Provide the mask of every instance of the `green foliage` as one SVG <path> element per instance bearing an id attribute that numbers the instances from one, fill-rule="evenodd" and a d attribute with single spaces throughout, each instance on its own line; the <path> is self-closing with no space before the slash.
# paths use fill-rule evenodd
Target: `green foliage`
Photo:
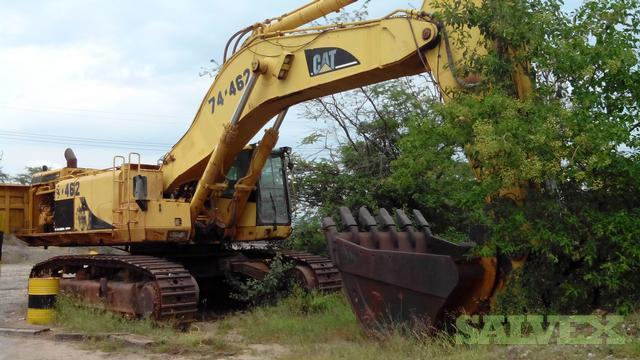
<path id="1" fill-rule="evenodd" d="M 294 250 L 306 251 L 313 254 L 325 256 L 328 256 L 328 252 L 326 240 L 320 229 L 321 227 L 319 219 L 316 217 L 298 219 L 293 225 L 293 232 L 284 245 L 288 248 Z"/>
<path id="2" fill-rule="evenodd" d="M 309 117 L 338 125 L 337 145 L 325 159 L 303 162 L 296 183 L 302 184 L 300 196 L 309 211 L 301 215 L 337 215 L 337 206 L 416 208 L 423 212 L 439 234 L 457 240 L 465 239 L 470 230 L 484 229 L 486 235 L 478 253 L 493 256 L 498 250 L 505 255 L 530 254 L 524 270 L 513 277 L 499 307 L 505 311 L 582 313 L 598 308 L 626 312 L 640 305 L 640 244 L 640 106 L 640 6 L 637 0 L 587 1 L 571 14 L 563 12 L 560 0 L 511 1 L 487 0 L 478 5 L 472 1 L 439 2 L 435 17 L 447 25 L 454 39 L 465 41 L 464 33 L 470 26 L 479 28 L 489 52 L 485 55 L 468 51 L 457 67 L 461 74 L 479 74 L 482 81 L 474 90 L 449 93 L 452 98 L 446 105 L 435 103 L 427 88 L 397 80 L 310 105 Z M 523 67 L 534 81 L 531 95 L 518 100 L 513 78 L 515 66 Z M 524 188 L 527 200 L 518 205 L 511 201 L 506 190 Z M 310 234 L 318 222 L 306 221 L 303 233 Z M 471 170 L 469 158 L 478 171 Z"/>
<path id="3" fill-rule="evenodd" d="M 155 342 L 147 350 L 158 353 L 184 354 L 195 353 L 204 355 L 232 350 L 233 346 L 227 344 L 220 338 L 194 327 L 182 332 L 173 327 L 171 323 L 159 324 L 147 319 L 136 320 L 128 319 L 121 315 L 100 309 L 81 306 L 70 297 L 58 297 L 56 308 L 56 325 L 69 332 L 75 332 L 85 334 L 90 340 L 84 344 L 93 348 L 99 348 L 106 351 L 122 351 L 127 349 L 120 341 L 105 339 L 100 335 L 109 334 L 131 334 L 145 336 Z"/>
<path id="4" fill-rule="evenodd" d="M 344 306 L 345 303 L 343 298 L 339 294 L 323 295 L 307 291 L 299 287 L 295 287 L 292 293 L 286 298 L 282 300 L 281 304 L 289 309 L 293 313 L 297 315 L 305 315 L 322 314 L 331 311 L 335 308 Z"/>
<path id="5" fill-rule="evenodd" d="M 252 342 L 288 344 L 322 343 L 334 340 L 349 341 L 361 339 L 363 335 L 348 304 L 341 294 L 323 295 L 311 294 L 301 290 L 296 290 L 291 295 L 270 306 L 258 307 L 247 313 L 225 319 L 222 328 L 239 330 L 242 335 Z"/>
<path id="6" fill-rule="evenodd" d="M 392 206 L 402 200 L 394 185 L 387 180 L 393 171 L 392 164 L 400 155 L 399 142 L 406 133 L 408 121 L 415 117 L 425 117 L 430 110 L 428 105 L 433 101 L 425 82 L 418 80 L 403 79 L 359 89 L 344 95 L 337 95 L 315 101 L 307 106 L 307 117 L 338 126 L 326 126 L 325 132 L 316 132 L 306 140 L 332 145 L 327 153 L 313 160 L 297 159 L 294 180 L 297 190 L 293 201 L 305 210 L 298 215 L 302 218 L 308 218 L 310 214 L 320 217 L 336 215 L 339 205 L 354 208 L 365 205 L 373 208 L 384 206 Z"/>
<path id="7" fill-rule="evenodd" d="M 270 265 L 270 270 L 265 277 L 261 280 L 251 278 L 245 279 L 241 279 L 231 275 L 228 276 L 227 281 L 234 291 L 229 296 L 233 299 L 255 306 L 272 304 L 287 296 L 292 286 L 290 272 L 294 266 L 290 263 L 283 261 L 282 257 L 278 255 L 271 260 Z"/>
<path id="8" fill-rule="evenodd" d="M 409 336 L 400 332 L 390 332 L 374 339 L 369 337 L 362 332 L 349 305 L 342 294 L 321 295 L 297 290 L 289 297 L 282 300 L 274 306 L 255 308 L 250 312 L 235 315 L 224 320 L 220 328 L 238 331 L 249 343 L 274 343 L 286 345 L 291 351 L 284 358 L 297 359 L 301 358 L 324 359 L 397 359 L 440 358 L 444 357 L 465 359 L 478 358 L 479 353 L 467 348 L 455 348 L 446 336 L 432 337 L 416 334 Z M 483 353 L 480 358 L 488 358 L 489 353 Z"/>
<path id="9" fill-rule="evenodd" d="M 640 199 L 638 131 L 639 66 L 638 61 L 640 12 L 638 1 L 588 1 L 572 15 L 559 12 L 560 3 L 555 1 L 486 1 L 482 7 L 460 1 L 447 5 L 439 16 L 460 29 L 465 22 L 478 26 L 489 41 L 527 50 L 515 57 L 505 56 L 504 48 L 493 46 L 488 56 L 465 62 L 465 72 L 482 73 L 484 80 L 482 90 L 472 94 L 456 93 L 452 102 L 434 109 L 443 122 L 436 130 L 446 143 L 461 150 L 482 170 L 480 180 L 469 189 L 471 203 L 490 230 L 490 241 L 484 249 L 497 248 L 508 254 L 530 253 L 530 258 L 523 273 L 513 279 L 511 295 L 520 300 L 517 309 L 529 311 L 583 312 L 598 307 L 626 311 L 640 303 L 637 269 L 640 264 L 638 239 L 640 234 Z M 515 62 L 531 64 L 536 81 L 533 94 L 525 99 L 516 99 L 510 85 L 513 66 Z M 526 187 L 528 197 L 521 208 L 508 201 L 499 201 L 500 189 Z M 404 140 L 403 157 L 414 158 L 417 154 L 411 143 L 424 141 L 422 132 L 410 132 Z M 483 206 L 475 191 L 495 199 L 488 211 L 479 211 Z"/>
<path id="10" fill-rule="evenodd" d="M 9 181 L 9 175 L 5 173 L 2 171 L 2 167 L 0 167 L 0 183 L 5 183 Z M 0 151 L 0 161 L 2 160 L 3 156 L 3 155 Z"/>
<path id="11" fill-rule="evenodd" d="M 25 172 L 17 175 L 11 178 L 11 180 L 15 182 L 23 185 L 27 185 L 31 184 L 32 180 L 32 178 L 34 174 L 42 171 L 42 167 L 25 167 Z"/>

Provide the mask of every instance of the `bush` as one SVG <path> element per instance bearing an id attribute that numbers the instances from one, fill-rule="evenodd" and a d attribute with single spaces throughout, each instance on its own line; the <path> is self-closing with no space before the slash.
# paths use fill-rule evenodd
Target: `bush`
<path id="1" fill-rule="evenodd" d="M 252 279 L 242 279 L 232 275 L 228 275 L 227 281 L 233 290 L 229 298 L 249 304 L 250 306 L 269 305 L 275 303 L 288 295 L 292 286 L 292 280 L 290 274 L 291 269 L 293 269 L 293 264 L 284 261 L 279 254 L 270 261 L 270 270 L 262 280 Z"/>

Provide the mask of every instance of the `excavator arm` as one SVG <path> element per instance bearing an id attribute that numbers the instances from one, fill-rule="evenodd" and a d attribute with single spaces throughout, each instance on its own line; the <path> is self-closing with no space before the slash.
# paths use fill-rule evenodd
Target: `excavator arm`
<path id="1" fill-rule="evenodd" d="M 210 280 L 230 271 L 259 279 L 268 272 L 267 261 L 275 255 L 255 242 L 287 238 L 291 231 L 284 164 L 285 150 L 273 151 L 290 106 L 312 99 L 400 77 L 430 72 L 446 102 L 454 89 L 472 90 L 478 76 L 462 77 L 455 69 L 466 52 L 481 54 L 486 51 L 479 30 L 469 28 L 461 38 L 429 13 L 434 10 L 429 0 L 418 10 L 398 10 L 380 19 L 300 28 L 308 23 L 348 5 L 357 0 L 316 0 L 290 13 L 240 30 L 228 43 L 223 62 L 188 131 L 158 165 L 142 164 L 138 153 L 115 157 L 109 170 L 79 168 L 72 152 L 66 152 L 67 167 L 35 174 L 31 187 L 24 188 L 26 227 L 18 236 L 33 246 L 120 246 L 137 256 L 71 256 L 54 258 L 35 267 L 32 276 L 49 276 L 73 270 L 77 277 L 64 279 L 63 287 L 75 294 L 87 295 L 101 305 L 106 299 L 101 294 L 114 294 L 109 308 L 132 314 L 154 313 L 157 318 L 194 315 L 200 298 L 197 280 L 206 288 L 212 285 Z M 422 214 L 416 212 L 411 216 L 396 210 L 395 219 L 384 209 L 375 217 L 362 208 L 355 217 L 348 209 L 341 209 L 341 224 L 325 218 L 324 227 L 331 255 L 339 273 L 327 259 L 298 252 L 286 252 L 281 255 L 295 263 L 296 277 L 310 289 L 329 290 L 340 287 L 340 280 L 359 320 L 369 329 L 385 323 L 417 319 L 440 323 L 450 314 L 479 312 L 503 284 L 503 267 L 497 258 L 474 258 L 466 255 L 472 244 L 452 244 L 432 234 Z M 513 71 L 518 96 L 525 97 L 531 88 L 524 66 Z M 275 117 L 257 146 L 246 145 Z M 503 192 L 522 198 L 517 185 Z M 483 170 L 474 169 L 480 178 Z"/>
<path id="2" fill-rule="evenodd" d="M 203 102 L 190 129 L 165 158 L 162 170 L 166 192 L 170 192 L 186 182 L 198 182 L 190 204 L 192 229 L 213 226 L 223 230 L 225 239 L 233 239 L 237 222 L 275 144 L 287 110 L 290 106 L 312 99 L 392 79 L 427 72 L 432 74 L 446 102 L 454 89 L 473 89 L 477 76 L 462 77 L 455 71 L 464 52 L 487 53 L 478 29 L 468 29 L 463 43 L 430 13 L 430 1 L 425 1 L 421 10 L 398 10 L 380 19 L 333 25 L 301 28 L 298 27 L 354 2 L 354 0 L 318 0 L 280 18 L 257 24 L 236 34 L 237 40 L 230 56 L 224 63 Z M 324 228 L 333 260 L 341 272 L 346 292 L 361 323 L 370 330 L 386 323 L 420 319 L 438 324 L 457 312 L 474 313 L 482 310 L 504 282 L 504 265 L 496 258 L 468 258 L 466 254 L 473 244 L 452 244 L 432 234 L 423 215 L 416 211 L 412 219 L 399 210 L 395 221 L 385 209 L 381 210 L 377 220 L 365 209 L 360 210 L 357 222 L 348 209 L 342 209 L 341 215 L 344 232 L 330 219 L 325 219 Z M 274 127 L 269 128 L 253 154 L 247 175 L 236 183 L 232 201 L 222 208 L 218 203 L 228 184 L 225 177 L 236 157 L 253 137 L 277 114 Z M 514 81 L 518 96 L 526 97 L 532 87 L 523 68 L 514 69 Z M 237 49 L 241 39 L 247 35 L 248 39 Z M 474 169 L 480 178 L 482 170 Z"/>
<path id="3" fill-rule="evenodd" d="M 223 228 L 232 223 L 234 215 L 242 213 L 242 206 L 252 187 L 251 180 L 237 186 L 237 201 L 233 202 L 235 210 L 216 208 L 217 199 L 226 187 L 225 177 L 235 158 L 251 139 L 275 116 L 287 110 L 290 106 L 312 99 L 388 80 L 431 71 L 445 94 L 450 90 L 460 87 L 465 80 L 457 77 L 450 67 L 465 49 L 453 47 L 455 42 L 443 35 L 442 25 L 430 16 L 428 2 L 419 10 L 399 10 L 381 19 L 298 29 L 303 24 L 349 4 L 355 1 L 319 0 L 268 23 L 257 24 L 244 31 L 252 33 L 241 47 L 223 64 L 212 86 L 206 96 L 189 130 L 165 157 L 162 169 L 165 192 L 171 192 L 183 183 L 199 181 L 191 203 L 192 222 L 203 216 Z M 263 146 L 261 150 L 268 152 L 277 140 L 278 128 L 274 127 L 264 140 L 272 146 Z M 479 46 L 479 33 L 473 29 L 466 48 Z M 446 38 L 446 46 L 441 45 Z"/>

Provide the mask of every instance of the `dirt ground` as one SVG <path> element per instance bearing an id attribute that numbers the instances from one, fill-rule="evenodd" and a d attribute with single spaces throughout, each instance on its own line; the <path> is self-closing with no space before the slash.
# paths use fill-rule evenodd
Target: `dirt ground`
<path id="1" fill-rule="evenodd" d="M 27 293 L 27 281 L 31 267 L 36 263 L 50 257 L 72 253 L 70 250 L 54 249 L 49 250 L 29 248 L 14 238 L 10 237 L 5 240 L 3 248 L 3 258 L 0 264 L 0 328 L 29 328 L 25 321 Z M 71 344 L 54 341 L 47 336 L 35 336 L 29 335 L 17 336 L 0 334 L 0 360 L 28 360 L 45 359 L 50 360 L 77 358 L 92 360 L 97 359 L 104 359 L 109 355 L 104 353 L 81 350 Z"/>
<path id="2" fill-rule="evenodd" d="M 27 284 L 30 270 L 33 265 L 54 256 L 65 255 L 76 253 L 83 253 L 87 250 L 52 248 L 46 250 L 39 248 L 30 248 L 13 236 L 7 236 L 4 241 L 2 252 L 3 254 L 0 264 L 0 327 L 6 327 L 24 325 L 24 319 L 26 314 Z"/>
<path id="3" fill-rule="evenodd" d="M 25 320 L 27 305 L 27 282 L 31 266 L 53 256 L 84 253 L 88 250 L 50 248 L 46 250 L 39 248 L 29 248 L 18 240 L 9 236 L 4 242 L 2 262 L 0 264 L 0 328 L 30 328 Z M 51 334 L 37 335 L 24 335 L 18 336 L 0 334 L 0 360 L 63 360 L 71 359 L 100 360 L 105 359 L 114 355 L 98 351 L 92 351 L 82 350 L 80 343 L 54 341 Z M 141 355 L 117 356 L 123 359 L 139 359 Z M 154 359 L 168 359 L 171 357 L 154 356 Z"/>
<path id="4" fill-rule="evenodd" d="M 27 306 L 27 283 L 31 267 L 37 263 L 54 256 L 87 253 L 89 249 L 72 249 L 50 248 L 46 250 L 39 248 L 30 248 L 20 241 L 13 237 L 7 237 L 4 242 L 2 262 L 0 262 L 0 328 L 23 329 L 32 327 L 25 322 Z M 83 343 L 75 341 L 55 341 L 53 334 L 58 329 L 52 328 L 50 332 L 39 335 L 8 335 L 0 332 L 0 360 L 66 360 L 70 359 L 101 360 L 114 357 L 114 354 L 101 351 L 83 349 Z M 269 358 L 276 358 L 281 354 L 286 353 L 287 349 L 276 345 L 252 344 L 243 350 L 224 358 L 236 360 L 253 360 Z M 116 358 L 125 360 L 142 358 L 155 360 L 174 359 L 191 359 L 173 355 L 151 354 L 146 353 L 142 350 L 129 354 L 118 353 Z M 196 359 L 203 358 L 196 355 Z"/>

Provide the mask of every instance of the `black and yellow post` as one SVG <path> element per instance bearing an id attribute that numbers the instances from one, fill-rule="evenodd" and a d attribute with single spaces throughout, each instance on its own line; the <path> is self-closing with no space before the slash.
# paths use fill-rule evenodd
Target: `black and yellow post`
<path id="1" fill-rule="evenodd" d="M 2 260 L 2 252 L 3 240 L 4 234 L 1 230 L 0 233 L 0 263 Z"/>
<path id="2" fill-rule="evenodd" d="M 55 314 L 55 305 L 59 289 L 59 278 L 30 278 L 28 282 L 28 300 L 27 321 L 29 324 L 40 325 L 52 324 Z"/>

